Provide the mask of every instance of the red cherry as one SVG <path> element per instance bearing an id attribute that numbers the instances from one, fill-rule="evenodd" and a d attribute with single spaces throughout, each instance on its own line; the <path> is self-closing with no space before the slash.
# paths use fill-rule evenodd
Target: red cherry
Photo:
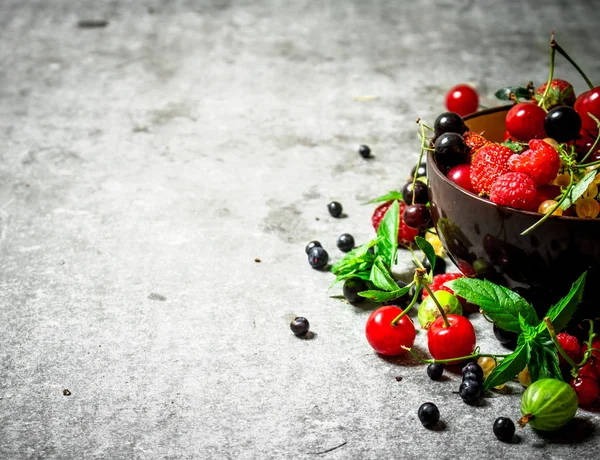
<path id="1" fill-rule="evenodd" d="M 470 321 L 466 318 L 460 315 L 448 314 L 447 317 L 450 327 L 445 327 L 444 318 L 440 317 L 433 322 L 428 331 L 428 347 L 431 355 L 434 359 L 439 360 L 451 359 L 470 355 L 475 348 L 476 342 L 476 337 L 474 329 Z"/>
<path id="2" fill-rule="evenodd" d="M 534 103 L 527 103 L 523 102 L 517 104 L 510 109 L 506 116 L 506 128 L 512 138 L 525 142 L 527 142 L 532 139 L 542 139 L 546 137 L 544 126 L 544 122 L 546 115 L 545 111 Z"/>
<path id="3" fill-rule="evenodd" d="M 445 101 L 446 107 L 450 112 L 454 112 L 462 116 L 467 115 L 476 111 L 479 104 L 479 96 L 475 89 L 468 85 L 464 84 L 460 84 L 452 88 L 447 92 Z"/>
<path id="4" fill-rule="evenodd" d="M 577 394 L 578 398 L 579 405 L 584 406 L 588 405 L 592 403 L 598 398 L 600 391 L 599 392 L 598 382 L 596 379 L 589 377 L 579 377 L 579 376 L 570 382 L 570 384 L 575 390 Z"/>
<path id="5" fill-rule="evenodd" d="M 412 347 L 415 339 L 416 333 L 414 325 L 411 319 L 406 315 L 401 318 L 395 326 L 390 323 L 404 310 L 396 306 L 389 305 L 380 308 L 372 312 L 366 323 L 365 330 L 367 340 L 373 349 L 378 353 L 388 356 L 396 356 L 407 352 L 401 346 Z"/>
<path id="6" fill-rule="evenodd" d="M 582 130 L 590 131 L 595 136 L 598 132 L 598 128 L 596 122 L 587 114 L 590 113 L 597 118 L 600 118 L 600 86 L 599 86 L 580 94 L 575 101 L 574 109 L 578 112 L 582 120 Z"/>
<path id="7" fill-rule="evenodd" d="M 600 351 L 592 351 L 593 362 L 597 376 L 600 377 Z M 592 341 L 592 348 L 595 350 L 600 350 L 600 337 L 596 338 Z M 582 353 L 585 353 L 588 349 L 587 345 L 582 346 Z"/>
<path id="8" fill-rule="evenodd" d="M 474 194 L 474 191 L 471 183 L 470 174 L 470 165 L 466 164 L 462 164 L 451 168 L 447 175 L 450 180 L 455 183 L 460 187 Z"/>
<path id="9" fill-rule="evenodd" d="M 595 363 L 593 358 L 587 361 L 579 370 L 577 376 L 580 377 L 587 377 L 595 379 L 599 378 L 595 368 Z"/>

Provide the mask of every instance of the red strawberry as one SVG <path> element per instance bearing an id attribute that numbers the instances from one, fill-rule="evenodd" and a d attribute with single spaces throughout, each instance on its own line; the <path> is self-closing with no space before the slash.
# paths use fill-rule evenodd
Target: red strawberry
<path id="1" fill-rule="evenodd" d="M 432 282 L 429 286 L 432 292 L 443 290 L 450 293 L 450 294 L 454 295 L 454 291 L 450 288 L 442 284 L 452 280 L 464 277 L 463 273 L 446 273 L 444 274 L 438 274 L 433 277 Z M 457 296 L 457 298 L 460 302 L 463 308 L 466 304 L 466 300 L 462 297 Z M 425 290 L 423 290 L 422 295 L 423 300 L 428 296 L 428 292 Z"/>
<path id="2" fill-rule="evenodd" d="M 475 154 L 478 149 L 490 143 L 486 138 L 479 134 L 474 132 L 469 131 L 462 134 L 466 145 L 469 147 L 471 155 Z"/>
<path id="3" fill-rule="evenodd" d="M 497 179 L 492 186 L 490 194 L 490 200 L 497 204 L 525 210 L 534 210 L 537 200 L 537 192 L 535 184 L 531 177 L 524 173 L 518 172 L 508 172 Z"/>
<path id="4" fill-rule="evenodd" d="M 560 158 L 557 151 L 549 144 L 544 141 L 536 139 L 529 140 L 530 149 L 520 154 L 511 156 L 508 162 L 509 169 L 514 172 L 520 172 L 528 174 L 534 181 L 536 185 L 543 185 L 548 183 L 553 180 L 556 176 L 560 167 Z"/>
<path id="5" fill-rule="evenodd" d="M 574 104 L 576 99 L 573 87 L 569 82 L 559 79 L 553 79 L 551 82 L 550 87 L 543 103 L 543 107 L 547 110 L 560 105 L 567 105 L 572 107 Z M 547 87 L 547 82 L 545 82 L 536 89 L 534 97 L 536 101 L 540 101 Z"/>
<path id="6" fill-rule="evenodd" d="M 489 195 L 492 185 L 498 177 L 510 171 L 507 162 L 514 152 L 508 147 L 495 143 L 491 143 L 480 148 L 475 154 L 472 159 L 470 174 L 471 181 L 474 191 L 481 195 Z"/>
<path id="7" fill-rule="evenodd" d="M 398 233 L 398 244 L 405 246 L 411 246 L 415 237 L 419 234 L 419 230 L 408 226 L 404 222 L 402 218 L 403 213 L 406 206 L 403 201 L 398 200 L 399 204 L 400 223 Z M 393 203 L 393 199 L 382 204 L 376 208 L 372 216 L 372 224 L 376 232 L 379 227 L 380 223 L 388 209 Z"/>

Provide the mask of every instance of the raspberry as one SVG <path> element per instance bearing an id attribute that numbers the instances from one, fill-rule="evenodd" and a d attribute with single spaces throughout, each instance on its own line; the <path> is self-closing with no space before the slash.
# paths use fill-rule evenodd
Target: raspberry
<path id="1" fill-rule="evenodd" d="M 534 210 L 537 203 L 537 192 L 535 184 L 531 178 L 527 174 L 518 172 L 508 172 L 497 179 L 492 186 L 490 194 L 490 200 L 497 204 L 525 210 Z"/>
<path id="2" fill-rule="evenodd" d="M 529 175 L 534 181 L 536 185 L 544 185 L 556 178 L 560 167 L 560 158 L 557 151 L 550 145 L 544 141 L 536 139 L 529 140 L 530 149 L 520 154 L 515 154 L 510 157 L 508 161 L 508 165 L 511 171 L 525 173 Z"/>
<path id="3" fill-rule="evenodd" d="M 398 244 L 405 246 L 410 246 L 413 242 L 415 237 L 419 234 L 419 230 L 408 226 L 404 222 L 402 218 L 403 213 L 406 206 L 404 202 L 398 200 L 399 202 L 400 225 L 398 231 Z M 379 227 L 380 223 L 388 209 L 393 204 L 393 200 L 390 200 L 377 207 L 374 212 L 371 219 L 373 226 L 376 232 Z"/>
<path id="4" fill-rule="evenodd" d="M 557 338 L 561 346 L 569 357 L 575 362 L 578 363 L 581 359 L 581 347 L 576 337 L 566 333 L 562 332 L 557 334 Z M 568 363 L 564 359 L 560 353 L 558 355 L 559 359 L 559 363 L 561 367 L 569 367 Z"/>
<path id="5" fill-rule="evenodd" d="M 438 274 L 433 277 L 432 282 L 429 286 L 432 292 L 443 290 L 450 293 L 450 294 L 454 295 L 454 291 L 448 287 L 443 285 L 446 282 L 456 279 L 464 277 L 464 275 L 460 273 L 447 273 L 443 274 Z M 466 301 L 463 297 L 456 296 L 464 309 Z M 423 290 L 422 295 L 423 300 L 428 296 L 428 292 L 425 290 Z"/>
<path id="6" fill-rule="evenodd" d="M 463 136 L 465 143 L 470 150 L 471 155 L 475 154 L 478 149 L 490 143 L 486 138 L 481 135 L 470 131 L 463 134 Z"/>
<path id="7" fill-rule="evenodd" d="M 473 188 L 475 192 L 481 195 L 489 195 L 492 186 L 496 179 L 509 171 L 507 162 L 514 152 L 508 147 L 495 143 L 491 143 L 480 148 L 475 154 L 472 159 L 470 175 Z"/>

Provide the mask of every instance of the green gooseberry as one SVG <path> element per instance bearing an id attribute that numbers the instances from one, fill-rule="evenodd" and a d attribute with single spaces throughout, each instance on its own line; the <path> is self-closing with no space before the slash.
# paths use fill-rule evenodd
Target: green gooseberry
<path id="1" fill-rule="evenodd" d="M 418 319 L 422 329 L 427 330 L 434 321 L 441 316 L 439 310 L 431 296 L 428 296 L 423 300 L 418 309 Z M 456 296 L 444 290 L 440 290 L 433 292 L 433 294 L 440 304 L 446 314 L 453 314 L 462 315 L 462 307 Z"/>
<path id="2" fill-rule="evenodd" d="M 521 427 L 528 423 L 536 430 L 545 431 L 554 431 L 562 427 L 572 420 L 577 410 L 578 404 L 577 392 L 568 384 L 556 379 L 547 378 L 538 380 L 530 385 L 525 391 L 522 396 L 520 408 L 523 416 L 518 422 Z"/>

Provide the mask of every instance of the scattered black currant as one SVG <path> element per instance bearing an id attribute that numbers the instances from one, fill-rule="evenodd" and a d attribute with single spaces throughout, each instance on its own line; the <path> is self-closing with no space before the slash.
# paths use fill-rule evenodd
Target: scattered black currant
<path id="1" fill-rule="evenodd" d="M 321 247 L 315 246 L 309 251 L 308 256 L 308 260 L 310 264 L 313 268 L 318 269 L 325 267 L 327 265 L 329 258 L 327 251 Z"/>
<path id="2" fill-rule="evenodd" d="M 364 158 L 366 159 L 371 157 L 371 150 L 369 146 L 365 145 L 360 145 L 358 150 L 360 155 Z"/>
<path id="3" fill-rule="evenodd" d="M 446 271 L 447 266 L 446 262 L 444 258 L 437 255 L 436 254 L 436 258 L 435 267 L 433 271 L 433 275 L 444 274 Z M 425 258 L 421 261 L 425 269 L 429 272 L 431 269 L 431 265 L 428 260 L 429 259 Z"/>
<path id="4" fill-rule="evenodd" d="M 468 362 L 462 369 L 462 373 L 463 377 L 468 373 L 472 373 L 476 375 L 478 381 L 483 381 L 484 379 L 484 374 L 482 369 L 480 365 L 475 362 Z"/>
<path id="5" fill-rule="evenodd" d="M 309 242 L 306 247 L 305 250 L 306 254 L 308 255 L 308 254 L 312 248 L 317 247 L 322 247 L 321 243 L 318 241 L 314 240 L 310 242 Z"/>
<path id="6" fill-rule="evenodd" d="M 413 201 L 413 185 L 412 181 L 406 183 L 402 189 L 402 195 L 405 202 L 408 205 L 415 203 L 420 204 L 426 204 L 429 200 L 428 189 L 426 184 L 421 181 L 417 180 L 414 185 L 414 202 Z"/>
<path id="7" fill-rule="evenodd" d="M 340 235 L 337 240 L 337 247 L 343 252 L 347 252 L 351 251 L 354 247 L 355 245 L 355 241 L 352 235 L 346 233 L 341 235 Z"/>
<path id="8" fill-rule="evenodd" d="M 469 153 L 463 138 L 462 135 L 455 133 L 444 133 L 437 138 L 434 145 L 436 160 L 443 165 L 449 167 L 461 164 L 469 163 Z"/>
<path id="9" fill-rule="evenodd" d="M 511 349 L 515 349 L 517 345 L 518 334 L 514 332 L 504 330 L 498 327 L 495 322 L 493 325 L 493 332 L 498 341 L 505 347 Z"/>
<path id="10" fill-rule="evenodd" d="M 422 204 L 413 204 L 405 207 L 402 217 L 404 223 L 408 226 L 417 229 L 423 229 L 427 228 L 431 226 L 431 221 L 430 210 L 426 205 Z"/>
<path id="11" fill-rule="evenodd" d="M 459 388 L 459 395 L 463 400 L 463 401 L 468 403 L 473 402 L 479 399 L 481 395 L 481 385 L 477 381 L 473 380 L 463 380 Z"/>
<path id="12" fill-rule="evenodd" d="M 436 137 L 448 132 L 454 133 L 463 134 L 467 129 L 461 116 L 453 112 L 445 112 L 438 116 L 434 123 L 434 129 Z"/>
<path id="13" fill-rule="evenodd" d="M 305 336 L 309 330 L 309 321 L 304 317 L 296 317 L 290 324 L 290 328 L 295 335 L 299 337 Z"/>
<path id="14" fill-rule="evenodd" d="M 329 203 L 328 206 L 329 213 L 334 217 L 338 217 L 342 214 L 342 210 L 343 210 L 342 206 L 339 202 L 335 201 Z"/>
<path id="15" fill-rule="evenodd" d="M 439 410 L 436 405 L 430 402 L 428 402 L 421 405 L 418 410 L 418 416 L 420 420 L 424 427 L 431 427 L 435 425 L 439 421 L 440 415 Z"/>
<path id="16" fill-rule="evenodd" d="M 483 378 L 481 378 L 476 374 L 473 372 L 468 372 L 463 375 L 463 381 L 470 380 L 474 381 L 481 385 L 483 382 Z"/>
<path id="17" fill-rule="evenodd" d="M 568 106 L 559 106 L 550 110 L 547 114 L 544 121 L 544 128 L 548 136 L 560 143 L 568 142 L 576 139 L 579 135 L 582 125 L 582 121 L 580 115 L 572 108 Z"/>
<path id="18" fill-rule="evenodd" d="M 427 370 L 427 374 L 431 380 L 437 381 L 441 380 L 443 373 L 444 369 L 444 365 L 441 363 L 432 363 L 428 365 Z"/>
<path id="19" fill-rule="evenodd" d="M 366 299 L 363 297 L 358 295 L 358 293 L 364 291 L 369 290 L 365 281 L 359 278 L 350 278 L 344 282 L 343 289 L 343 296 L 352 304 L 361 303 Z"/>
<path id="20" fill-rule="evenodd" d="M 496 437 L 501 441 L 506 442 L 510 442 L 514 436 L 515 430 L 515 425 L 513 421 L 509 418 L 505 417 L 498 417 L 495 421 L 493 425 L 493 431 Z"/>
<path id="21" fill-rule="evenodd" d="M 416 172 L 417 176 L 418 177 L 426 177 L 427 173 L 427 163 L 423 162 L 418 165 L 415 165 L 412 169 L 410 175 L 412 179 L 415 175 Z"/>

